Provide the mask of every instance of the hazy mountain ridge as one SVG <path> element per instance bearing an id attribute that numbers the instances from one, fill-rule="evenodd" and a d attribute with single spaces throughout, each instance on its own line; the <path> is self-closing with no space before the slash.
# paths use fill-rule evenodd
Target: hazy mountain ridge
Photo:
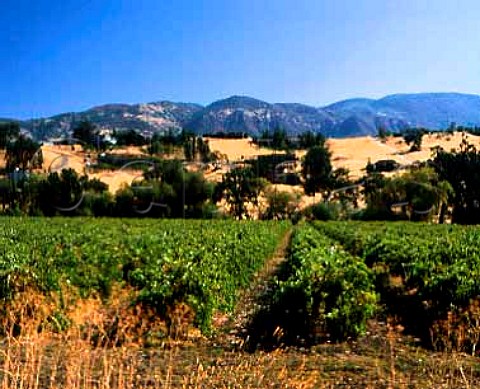
<path id="1" fill-rule="evenodd" d="M 177 103 L 166 101 L 130 105 L 128 104 L 107 104 L 94 107 L 82 112 L 74 113 L 65 113 L 48 118 L 25 121 L 21 123 L 22 128 L 29 130 L 36 139 L 44 139 L 48 137 L 69 136 L 76 123 L 86 120 L 90 121 L 99 127 L 107 129 L 128 130 L 132 129 L 140 131 L 155 132 L 161 132 L 170 129 L 181 130 L 197 111 L 204 109 L 201 105 L 186 103 Z"/>
<path id="2" fill-rule="evenodd" d="M 295 103 L 271 103 L 245 96 L 233 96 L 213 103 L 205 107 L 197 104 L 163 101 L 140 104 L 108 104 L 95 107 L 79 113 L 66 113 L 43 119 L 30 120 L 21 122 L 22 127 L 38 139 L 68 135 L 77 121 L 88 120 L 103 128 L 115 128 L 121 130 L 133 129 L 152 133 L 175 129 L 186 128 L 200 134 L 220 132 L 245 132 L 251 135 L 258 135 L 265 131 L 280 127 L 293 135 L 309 130 L 320 132 L 330 137 L 339 137 L 369 135 L 375 135 L 380 126 L 396 131 L 409 127 L 426 127 L 432 129 L 445 129 L 454 121 L 457 125 L 476 126 L 480 125 L 480 96 L 455 93 L 423 93 L 419 94 L 399 94 L 387 96 L 378 100 L 361 98 L 350 99 L 334 103 L 324 107 L 316 107 Z"/>

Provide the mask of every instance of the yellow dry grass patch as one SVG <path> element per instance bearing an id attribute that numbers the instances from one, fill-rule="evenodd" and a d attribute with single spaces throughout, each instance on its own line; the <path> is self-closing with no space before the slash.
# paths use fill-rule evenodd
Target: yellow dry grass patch
<path id="1" fill-rule="evenodd" d="M 129 186 L 135 181 L 141 180 L 143 176 L 143 172 L 140 170 L 127 170 L 117 171 L 114 170 L 97 173 L 91 173 L 87 175 L 91 179 L 95 178 L 103 182 L 108 185 L 109 191 L 110 193 L 114 194 L 120 189 L 125 186 Z"/>
<path id="2" fill-rule="evenodd" d="M 115 148 L 108 152 L 109 154 L 120 155 L 135 155 L 140 156 L 145 155 L 144 147 L 134 146 L 124 146 L 126 147 L 119 148 Z"/>
<path id="3" fill-rule="evenodd" d="M 71 146 L 46 145 L 42 146 L 43 160 L 44 158 L 43 170 L 47 172 L 59 172 L 63 169 L 67 169 L 71 168 L 81 175 L 85 173 L 87 152 L 86 154 L 80 145 L 75 145 L 73 151 Z M 109 191 L 113 194 L 123 186 L 131 184 L 134 180 L 138 180 L 142 175 L 142 171 L 138 170 L 114 170 L 105 172 L 91 173 L 87 173 L 90 179 L 96 178 L 105 183 L 109 186 Z M 126 147 L 128 148 L 115 150 L 111 152 L 120 155 L 142 155 L 140 147 Z"/>
<path id="4" fill-rule="evenodd" d="M 418 161 L 425 161 L 432 158 L 433 148 L 440 147 L 450 152 L 453 149 L 458 150 L 464 136 L 461 132 L 457 132 L 452 135 L 446 133 L 432 134 L 428 134 L 423 137 L 421 150 L 417 152 L 409 152 L 410 146 L 406 144 L 402 137 L 390 137 L 384 142 L 377 138 L 371 136 L 337 139 L 328 139 L 327 144 L 332 154 L 332 161 L 334 168 L 344 167 L 348 169 L 352 178 L 357 178 L 363 176 L 365 172 L 364 170 L 369 160 L 374 163 L 380 160 L 389 159 L 394 160 L 403 165 L 409 165 Z M 465 136 L 468 142 L 480 149 L 480 136 L 466 134 Z M 305 155 L 306 151 L 298 151 L 297 156 L 301 158 Z"/>
<path id="5" fill-rule="evenodd" d="M 260 155 L 269 155 L 275 152 L 271 149 L 260 147 L 253 143 L 252 138 L 238 139 L 228 139 L 208 138 L 208 137 L 204 139 L 207 140 L 211 151 L 213 152 L 217 152 L 226 156 L 229 161 L 235 161 L 253 158 Z M 278 151 L 275 153 L 283 153 Z"/>
<path id="6" fill-rule="evenodd" d="M 468 142 L 478 148 L 480 147 L 480 136 L 477 136 L 469 134 L 463 134 L 460 132 L 456 132 L 452 135 L 447 133 L 429 134 L 422 137 L 422 147 L 420 151 L 416 152 L 408 153 L 410 146 L 406 145 L 402 138 L 388 138 L 386 145 L 400 153 L 404 153 L 414 160 L 424 161 L 432 157 L 432 148 L 440 147 L 449 152 L 452 150 L 458 150 L 464 136 Z"/>
<path id="7" fill-rule="evenodd" d="M 69 145 L 64 145 L 60 146 L 56 145 L 42 145 L 43 165 L 43 171 L 59 171 L 70 168 L 81 174 L 84 172 L 85 164 L 85 154 L 81 146 L 82 145 L 74 145 L 73 148 Z"/>
<path id="8" fill-rule="evenodd" d="M 421 152 L 408 152 L 410 148 L 401 137 L 390 137 L 384 142 L 377 138 L 369 136 L 339 139 L 328 139 L 327 144 L 332 154 L 332 161 L 334 168 L 348 168 L 351 178 L 358 178 L 364 175 L 366 166 L 369 161 L 373 163 L 383 159 L 392 159 L 403 165 L 408 165 L 418 161 L 425 161 L 432 157 L 432 149 L 439 146 L 448 151 L 454 149 L 458 150 L 464 136 L 473 145 L 480 149 L 480 136 L 473 135 L 457 132 L 452 135 L 447 133 L 424 135 Z M 73 168 L 78 174 L 84 174 L 87 154 L 84 152 L 81 145 L 70 146 L 46 145 L 41 147 L 44 161 L 42 171 L 60 171 L 64 169 Z M 239 139 L 204 138 L 208 141 L 211 150 L 225 156 L 230 161 L 239 161 L 243 159 L 251 159 L 261 155 L 267 155 L 281 152 L 259 146 L 253 143 L 251 138 Z M 141 176 L 141 170 L 116 170 L 89 174 L 89 178 L 96 178 L 107 184 L 111 193 L 118 191 L 122 186 L 129 185 Z M 110 151 L 112 154 L 123 155 L 145 155 L 143 148 L 131 146 Z M 218 182 L 228 170 L 222 169 L 215 172 L 207 171 L 205 175 L 208 180 Z M 314 202 L 313 198 L 302 199 L 301 207 Z M 6 163 L 3 153 L 0 157 L 0 168 Z M 302 158 L 307 151 L 296 151 L 297 157 Z M 281 191 L 290 191 L 286 186 Z"/>

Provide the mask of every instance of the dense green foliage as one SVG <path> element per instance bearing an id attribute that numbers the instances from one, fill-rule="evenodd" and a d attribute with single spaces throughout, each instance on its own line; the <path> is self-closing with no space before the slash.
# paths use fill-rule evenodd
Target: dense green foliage
<path id="1" fill-rule="evenodd" d="M 258 177 L 264 178 L 273 183 L 282 183 L 296 185 L 300 183 L 298 175 L 295 173 L 285 174 L 283 169 L 288 168 L 288 164 L 295 164 L 298 158 L 293 154 L 286 153 L 284 154 L 280 154 L 260 155 L 253 159 L 245 161 L 251 165 L 254 172 Z"/>
<path id="2" fill-rule="evenodd" d="M 411 145 L 410 150 L 410 152 L 420 151 L 421 150 L 422 138 L 426 131 L 424 129 L 414 128 L 409 128 L 411 129 L 407 129 L 402 132 L 403 136 L 404 139 L 407 145 Z"/>
<path id="3" fill-rule="evenodd" d="M 421 167 L 412 169 L 404 174 L 392 177 L 385 177 L 377 173 L 370 174 L 365 178 L 363 192 L 367 206 L 358 216 L 364 220 L 395 220 L 432 221 L 438 215 L 439 222 L 443 224 L 449 197 L 454 193 L 449 181 L 441 180 L 435 170 L 429 167 Z"/>
<path id="4" fill-rule="evenodd" d="M 408 310 L 404 312 L 398 312 L 399 305 L 391 304 L 388 308 L 397 313 L 408 316 L 424 335 L 435 321 L 446 317 L 448 312 L 464 312 L 480 294 L 480 249 L 478 245 L 480 238 L 480 228 L 445 225 L 435 225 L 400 223 L 336 223 L 319 223 L 315 225 L 319 231 L 338 241 L 350 252 L 363 258 L 367 265 L 374 269 L 377 275 L 377 287 L 387 303 L 391 303 L 392 292 L 404 303 Z M 401 279 L 400 283 L 392 284 L 393 279 Z"/>
<path id="5" fill-rule="evenodd" d="M 4 150 L 10 142 L 18 137 L 20 133 L 20 127 L 19 123 L 15 122 L 0 122 L 0 150 Z"/>
<path id="6" fill-rule="evenodd" d="M 438 150 L 433 162 L 435 168 L 440 178 L 449 182 L 453 189 L 454 195 L 451 202 L 453 209 L 452 222 L 462 224 L 476 224 L 480 223 L 480 152 L 473 146 L 468 144 L 467 140 L 464 138 L 459 151 L 448 152 L 444 150 Z"/>
<path id="7" fill-rule="evenodd" d="M 21 135 L 13 141 L 7 143 L 6 148 L 5 160 L 6 164 L 6 170 L 10 172 L 19 169 L 24 171 L 28 169 L 37 168 L 41 167 L 43 162 L 43 158 L 40 145 L 31 139 L 23 135 Z"/>
<path id="8" fill-rule="evenodd" d="M 230 214 L 237 219 L 249 218 L 251 216 L 248 207 L 249 204 L 256 206 L 258 205 L 258 199 L 260 192 L 265 188 L 265 180 L 257 177 L 252 168 L 234 168 L 223 176 L 222 181 L 216 186 L 214 198 L 218 201 L 224 199 L 228 205 Z"/>
<path id="9" fill-rule="evenodd" d="M 304 180 L 304 189 L 306 194 L 310 195 L 321 190 L 325 190 L 330 188 L 332 183 L 332 174 L 331 153 L 325 145 L 321 145 L 319 146 L 315 146 L 309 149 L 306 154 L 302 163 L 302 173 Z"/>
<path id="10" fill-rule="evenodd" d="M 303 332 L 311 337 L 313 342 L 327 339 L 340 340 L 352 336 L 357 336 L 365 331 L 367 319 L 373 316 L 376 310 L 377 297 L 374 291 L 373 280 L 373 275 L 362 260 L 345 252 L 342 248 L 310 226 L 301 226 L 296 230 L 292 239 L 290 253 L 285 271 L 286 279 L 280 282 L 275 295 L 276 304 L 288 310 L 292 320 L 291 325 L 286 328 L 287 334 L 292 331 L 296 334 Z"/>
<path id="11" fill-rule="evenodd" d="M 215 185 L 207 181 L 201 173 L 186 171 L 180 160 L 131 160 L 131 166 L 144 169 L 144 173 L 139 173 L 130 186 L 122 187 L 113 195 L 108 192 L 108 186 L 97 179 L 90 179 L 85 175 L 80 175 L 72 169 L 63 169 L 60 173 L 52 172 L 46 176 L 31 174 L 20 170 L 12 173 L 8 178 L 0 179 L 0 198 L 1 212 L 9 215 L 62 216 L 140 217 L 199 218 L 212 218 L 218 211 L 212 200 Z"/>
<path id="12" fill-rule="evenodd" d="M 161 221 L 149 220 L 38 218 L 2 218 L 1 222 L 0 245 L 2 252 L 0 259 L 0 298 L 5 302 L 28 288 L 48 295 L 61 295 L 66 288 L 74 288 L 80 296 L 99 295 L 107 299 L 113 286 L 131 287 L 137 292 L 134 303 L 149 306 L 161 317 L 165 317 L 168 308 L 182 302 L 187 304 L 194 310 L 196 324 L 204 331 L 208 331 L 213 314 L 216 310 L 229 311 L 233 309 L 238 289 L 247 285 L 253 273 L 262 266 L 266 258 L 272 254 L 280 239 L 288 227 L 288 223 L 216 221 L 193 221 L 177 220 Z"/>
<path id="13" fill-rule="evenodd" d="M 77 141 L 81 141 L 84 146 L 89 147 L 95 147 L 99 139 L 98 136 L 98 130 L 96 126 L 92 123 L 88 121 L 80 121 L 75 127 L 72 132 L 72 137 Z"/>

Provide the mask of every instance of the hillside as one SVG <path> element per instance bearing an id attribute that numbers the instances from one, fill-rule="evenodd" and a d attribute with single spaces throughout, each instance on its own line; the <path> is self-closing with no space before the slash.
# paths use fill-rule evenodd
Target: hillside
<path id="1" fill-rule="evenodd" d="M 285 129 L 291 136 L 310 130 L 333 134 L 334 117 L 321 109 L 299 104 L 272 104 L 247 97 L 234 96 L 229 98 L 215 102 L 196 114 L 188 124 L 188 128 L 198 133 L 237 132 L 245 132 L 256 137 L 264 131 L 272 130 L 278 127 Z"/>
<path id="2" fill-rule="evenodd" d="M 408 152 L 409 148 L 402 138 L 390 137 L 385 142 L 381 142 L 378 138 L 369 136 L 337 139 L 329 139 L 327 143 L 332 155 L 332 161 L 334 168 L 342 167 L 349 170 L 351 178 L 359 178 L 365 174 L 365 167 L 369 161 L 373 163 L 387 159 L 394 160 L 403 165 L 409 165 L 418 161 L 425 161 L 432 157 L 432 149 L 439 146 L 447 150 L 458 149 L 462 139 L 462 133 L 457 132 L 452 135 L 448 134 L 433 134 L 424 136 L 421 150 L 417 152 Z M 252 159 L 257 156 L 272 154 L 273 150 L 266 148 L 260 148 L 248 138 L 242 139 L 229 139 L 207 138 L 212 151 L 217 152 L 230 162 Z M 42 146 L 44 160 L 43 171 L 59 171 L 64 168 L 72 168 L 79 173 L 83 173 L 85 169 L 85 154 L 78 145 L 73 152 L 70 146 L 48 146 Z M 108 184 L 110 192 L 114 193 L 123 185 L 129 185 L 141 175 L 141 171 L 129 170 L 120 171 L 89 172 L 90 178 L 96 178 Z M 226 170 L 221 169 L 206 173 L 206 179 L 219 182 Z M 142 153 L 137 146 L 114 151 L 114 153 L 122 153 L 132 155 L 138 154 L 140 159 Z M 468 142 L 480 149 L 480 136 L 467 135 Z M 301 188 L 281 185 L 276 187 L 280 191 L 293 191 L 302 194 Z M 312 198 L 302 198 L 303 203 L 307 204 L 311 203 Z M 305 155 L 305 151 L 297 151 L 297 155 L 300 159 Z M 5 165 L 3 155 L 0 159 L 1 165 Z"/>
<path id="3" fill-rule="evenodd" d="M 178 131 L 185 126 L 188 121 L 195 113 L 202 109 L 200 105 L 184 103 L 176 103 L 165 101 L 151 103 L 130 105 L 126 104 L 110 104 L 94 107 L 86 111 L 75 113 L 64 113 L 48 118 L 31 120 L 20 123 L 23 129 L 30 132 L 37 140 L 43 140 L 52 137 L 66 136 L 70 134 L 72 130 L 78 122 L 87 120 L 101 128 L 121 130 L 134 130 L 148 133 L 163 132 L 172 129 Z"/>
<path id="4" fill-rule="evenodd" d="M 448 151 L 458 148 L 462 140 L 462 133 L 456 131 L 453 135 L 440 133 L 424 135 L 422 143 L 422 149 L 417 152 L 408 152 L 410 147 L 404 142 L 403 138 L 389 137 L 385 143 L 381 142 L 378 138 L 370 136 L 344 138 L 340 139 L 328 139 L 327 144 L 332 154 L 332 161 L 335 168 L 347 168 L 353 178 L 361 177 L 365 173 L 364 169 L 369 161 L 374 163 L 380 160 L 389 159 L 395 160 L 402 165 L 408 165 L 418 161 L 425 161 L 432 157 L 432 148 L 439 146 Z M 225 155 L 232 161 L 239 160 L 243 156 L 246 160 L 256 155 L 264 155 L 274 152 L 267 149 L 259 148 L 248 139 L 218 139 L 210 138 L 209 142 L 211 149 Z M 480 136 L 467 135 L 468 141 L 480 149 Z M 301 158 L 306 151 L 298 151 L 297 156 Z"/>
<path id="5" fill-rule="evenodd" d="M 431 129 L 446 129 L 453 123 L 464 126 L 480 126 L 480 96 L 454 93 L 393 94 L 377 100 L 359 98 L 342 101 L 322 107 L 316 107 L 293 103 L 271 103 L 244 96 L 233 96 L 213 103 L 205 107 L 197 104 L 162 101 L 143 104 L 109 104 L 95 107 L 85 111 L 76 113 L 64 113 L 48 118 L 23 121 L 21 125 L 24 130 L 29 132 L 38 140 L 67 135 L 79 120 L 88 120 L 103 128 L 122 130 L 134 129 L 148 134 L 185 128 L 200 134 L 227 132 L 244 132 L 252 136 L 259 136 L 263 131 L 281 127 L 291 136 L 310 130 L 322 133 L 328 137 L 338 138 L 376 135 L 380 126 L 392 131 L 399 131 L 408 127 L 425 127 Z"/>

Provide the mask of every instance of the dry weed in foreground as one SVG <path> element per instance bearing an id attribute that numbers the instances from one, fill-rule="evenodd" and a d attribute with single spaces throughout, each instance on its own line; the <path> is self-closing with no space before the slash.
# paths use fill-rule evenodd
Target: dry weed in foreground
<path id="1" fill-rule="evenodd" d="M 105 347 L 93 346 L 89 340 L 54 334 L 41 334 L 17 339 L 7 336 L 3 342 L 0 355 L 0 389 L 22 388 L 33 389 L 113 388 L 118 389 L 133 388 L 316 388 L 478 388 L 478 374 L 474 365 L 461 354 L 436 353 L 406 354 L 403 345 L 391 332 L 391 339 L 383 339 L 382 349 L 353 350 L 340 345 L 323 346 L 316 350 L 287 349 L 270 352 L 245 353 L 241 351 L 230 352 L 221 348 L 216 348 L 210 343 L 167 342 L 162 346 L 148 349 L 131 345 L 127 347 Z"/>
<path id="2" fill-rule="evenodd" d="M 75 310 L 68 312 L 69 319 L 74 325 L 60 332 L 43 325 L 46 317 L 51 317 L 54 308 L 32 292 L 29 298 L 9 312 L 17 312 L 2 322 L 3 337 L 0 341 L 0 389 L 85 389 L 204 388 L 386 388 L 478 388 L 480 374 L 475 357 L 457 353 L 434 353 L 409 345 L 395 321 L 373 325 L 369 335 L 355 342 L 321 345 L 310 350 L 299 348 L 281 349 L 271 352 L 256 352 L 232 351 L 225 345 L 215 344 L 216 340 L 190 335 L 182 341 L 158 339 L 147 348 L 142 335 L 145 330 L 160 326 L 148 311 L 134 312 L 125 304 L 129 296 L 120 296 L 107 307 L 103 307 L 95 300 L 83 301 Z M 170 323 L 173 332 L 185 331 L 176 321 Z M 188 313 L 178 307 L 183 316 Z"/>

